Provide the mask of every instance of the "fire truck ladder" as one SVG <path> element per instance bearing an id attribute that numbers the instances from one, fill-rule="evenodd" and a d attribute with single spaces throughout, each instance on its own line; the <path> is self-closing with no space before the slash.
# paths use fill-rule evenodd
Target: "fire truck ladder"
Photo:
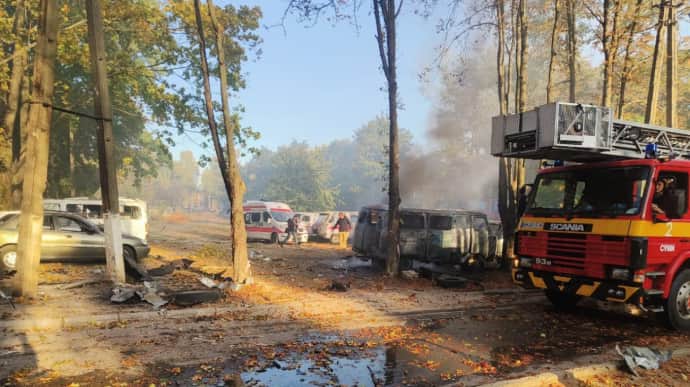
<path id="1" fill-rule="evenodd" d="M 611 154 L 627 158 L 644 158 L 646 154 L 646 148 L 648 144 L 656 144 L 656 150 L 659 155 L 677 157 L 690 158 L 690 131 L 686 130 L 668 128 L 651 125 L 625 121 L 615 120 L 612 123 L 612 131 Z"/>
<path id="2" fill-rule="evenodd" d="M 610 108 L 588 105 L 558 102 L 541 106 L 525 113 L 494 117 L 492 123 L 492 142 L 491 153 L 496 156 L 512 157 L 532 159 L 548 159 L 580 162 L 642 158 L 649 157 L 652 151 L 655 158 L 660 156 L 690 158 L 690 131 L 646 124 L 612 119 Z"/>

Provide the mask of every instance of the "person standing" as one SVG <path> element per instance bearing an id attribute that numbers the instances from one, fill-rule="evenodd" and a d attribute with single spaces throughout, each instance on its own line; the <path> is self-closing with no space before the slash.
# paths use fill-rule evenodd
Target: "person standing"
<path id="1" fill-rule="evenodd" d="M 301 241 L 298 239 L 297 232 L 299 228 L 299 216 L 295 214 L 292 218 L 288 219 L 288 225 L 286 231 L 287 235 L 283 241 L 279 243 L 281 247 L 289 240 L 292 235 L 295 242 L 299 247 Z"/>
<path id="2" fill-rule="evenodd" d="M 350 221 L 343 212 L 339 212 L 338 219 L 334 225 L 333 230 L 338 229 L 339 235 L 339 248 L 346 249 L 350 231 L 352 227 Z"/>

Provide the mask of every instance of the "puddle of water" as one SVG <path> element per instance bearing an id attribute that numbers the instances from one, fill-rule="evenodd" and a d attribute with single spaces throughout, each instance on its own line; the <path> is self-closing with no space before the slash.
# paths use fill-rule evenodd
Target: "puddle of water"
<path id="1" fill-rule="evenodd" d="M 310 359 L 297 358 L 286 362 L 274 362 L 272 366 L 263 370 L 244 372 L 241 376 L 243 381 L 249 386 L 267 386 L 286 387 L 300 385 L 332 385 L 330 384 L 369 387 L 375 387 L 372 377 L 383 381 L 386 358 L 384 349 L 376 349 L 370 355 L 354 359 L 334 356 L 329 358 L 330 364 L 326 366 L 320 366 Z"/>

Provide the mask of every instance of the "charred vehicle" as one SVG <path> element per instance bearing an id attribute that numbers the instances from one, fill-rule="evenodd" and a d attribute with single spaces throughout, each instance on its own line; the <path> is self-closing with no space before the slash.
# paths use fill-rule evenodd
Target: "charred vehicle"
<path id="1" fill-rule="evenodd" d="M 401 259 L 400 268 L 404 270 L 411 267 L 414 260 L 444 264 L 470 264 L 474 262 L 485 264 L 495 260 L 496 253 L 490 247 L 495 244 L 495 237 L 490 235 L 488 221 L 485 214 L 477 212 L 458 210 L 431 210 L 402 208 L 400 212 L 400 229 L 399 246 Z M 358 224 L 355 230 L 353 240 L 353 249 L 355 253 L 385 260 L 387 245 L 387 208 L 383 206 L 368 206 L 362 208 L 358 217 Z"/>

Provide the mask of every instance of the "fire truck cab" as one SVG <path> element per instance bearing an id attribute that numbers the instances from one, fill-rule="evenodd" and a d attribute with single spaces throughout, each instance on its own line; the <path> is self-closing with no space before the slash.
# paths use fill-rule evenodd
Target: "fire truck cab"
<path id="1" fill-rule="evenodd" d="M 520 137 L 506 133 L 506 125 L 494 126 L 494 143 L 499 135 L 505 139 L 504 148 L 494 155 L 569 155 L 578 164 L 542 169 L 536 178 L 516 234 L 516 256 L 513 263 L 513 281 L 523 287 L 544 289 L 547 297 L 557 308 L 573 308 L 583 296 L 606 301 L 635 304 L 648 311 L 665 313 L 670 324 L 676 329 L 690 330 L 690 220 L 689 199 L 690 161 L 678 158 L 689 149 L 690 135 L 677 130 L 609 120 L 607 108 L 596 108 L 598 112 L 589 114 L 580 105 L 557 104 L 554 127 L 549 133 L 556 140 L 543 147 L 544 127 L 532 125 L 537 141 L 523 141 L 530 136 L 530 131 L 518 130 Z M 590 130 L 590 146 L 585 146 L 576 137 Z M 596 147 L 597 139 L 609 143 Z M 542 118 L 551 116 L 537 109 Z M 557 112 L 571 108 L 569 112 Z"/>
<path id="2" fill-rule="evenodd" d="M 547 169 L 538 174 L 524 215 L 520 222 L 516 238 L 517 255 L 512 276 L 515 282 L 525 287 L 545 289 L 548 298 L 558 307 L 572 306 L 582 297 L 592 297 L 607 301 L 634 303 L 648 309 L 667 312 L 669 319 L 676 328 L 690 329 L 690 212 L 688 208 L 688 178 L 690 171 L 690 161 L 681 160 L 663 161 L 652 159 L 617 161 Z"/>

